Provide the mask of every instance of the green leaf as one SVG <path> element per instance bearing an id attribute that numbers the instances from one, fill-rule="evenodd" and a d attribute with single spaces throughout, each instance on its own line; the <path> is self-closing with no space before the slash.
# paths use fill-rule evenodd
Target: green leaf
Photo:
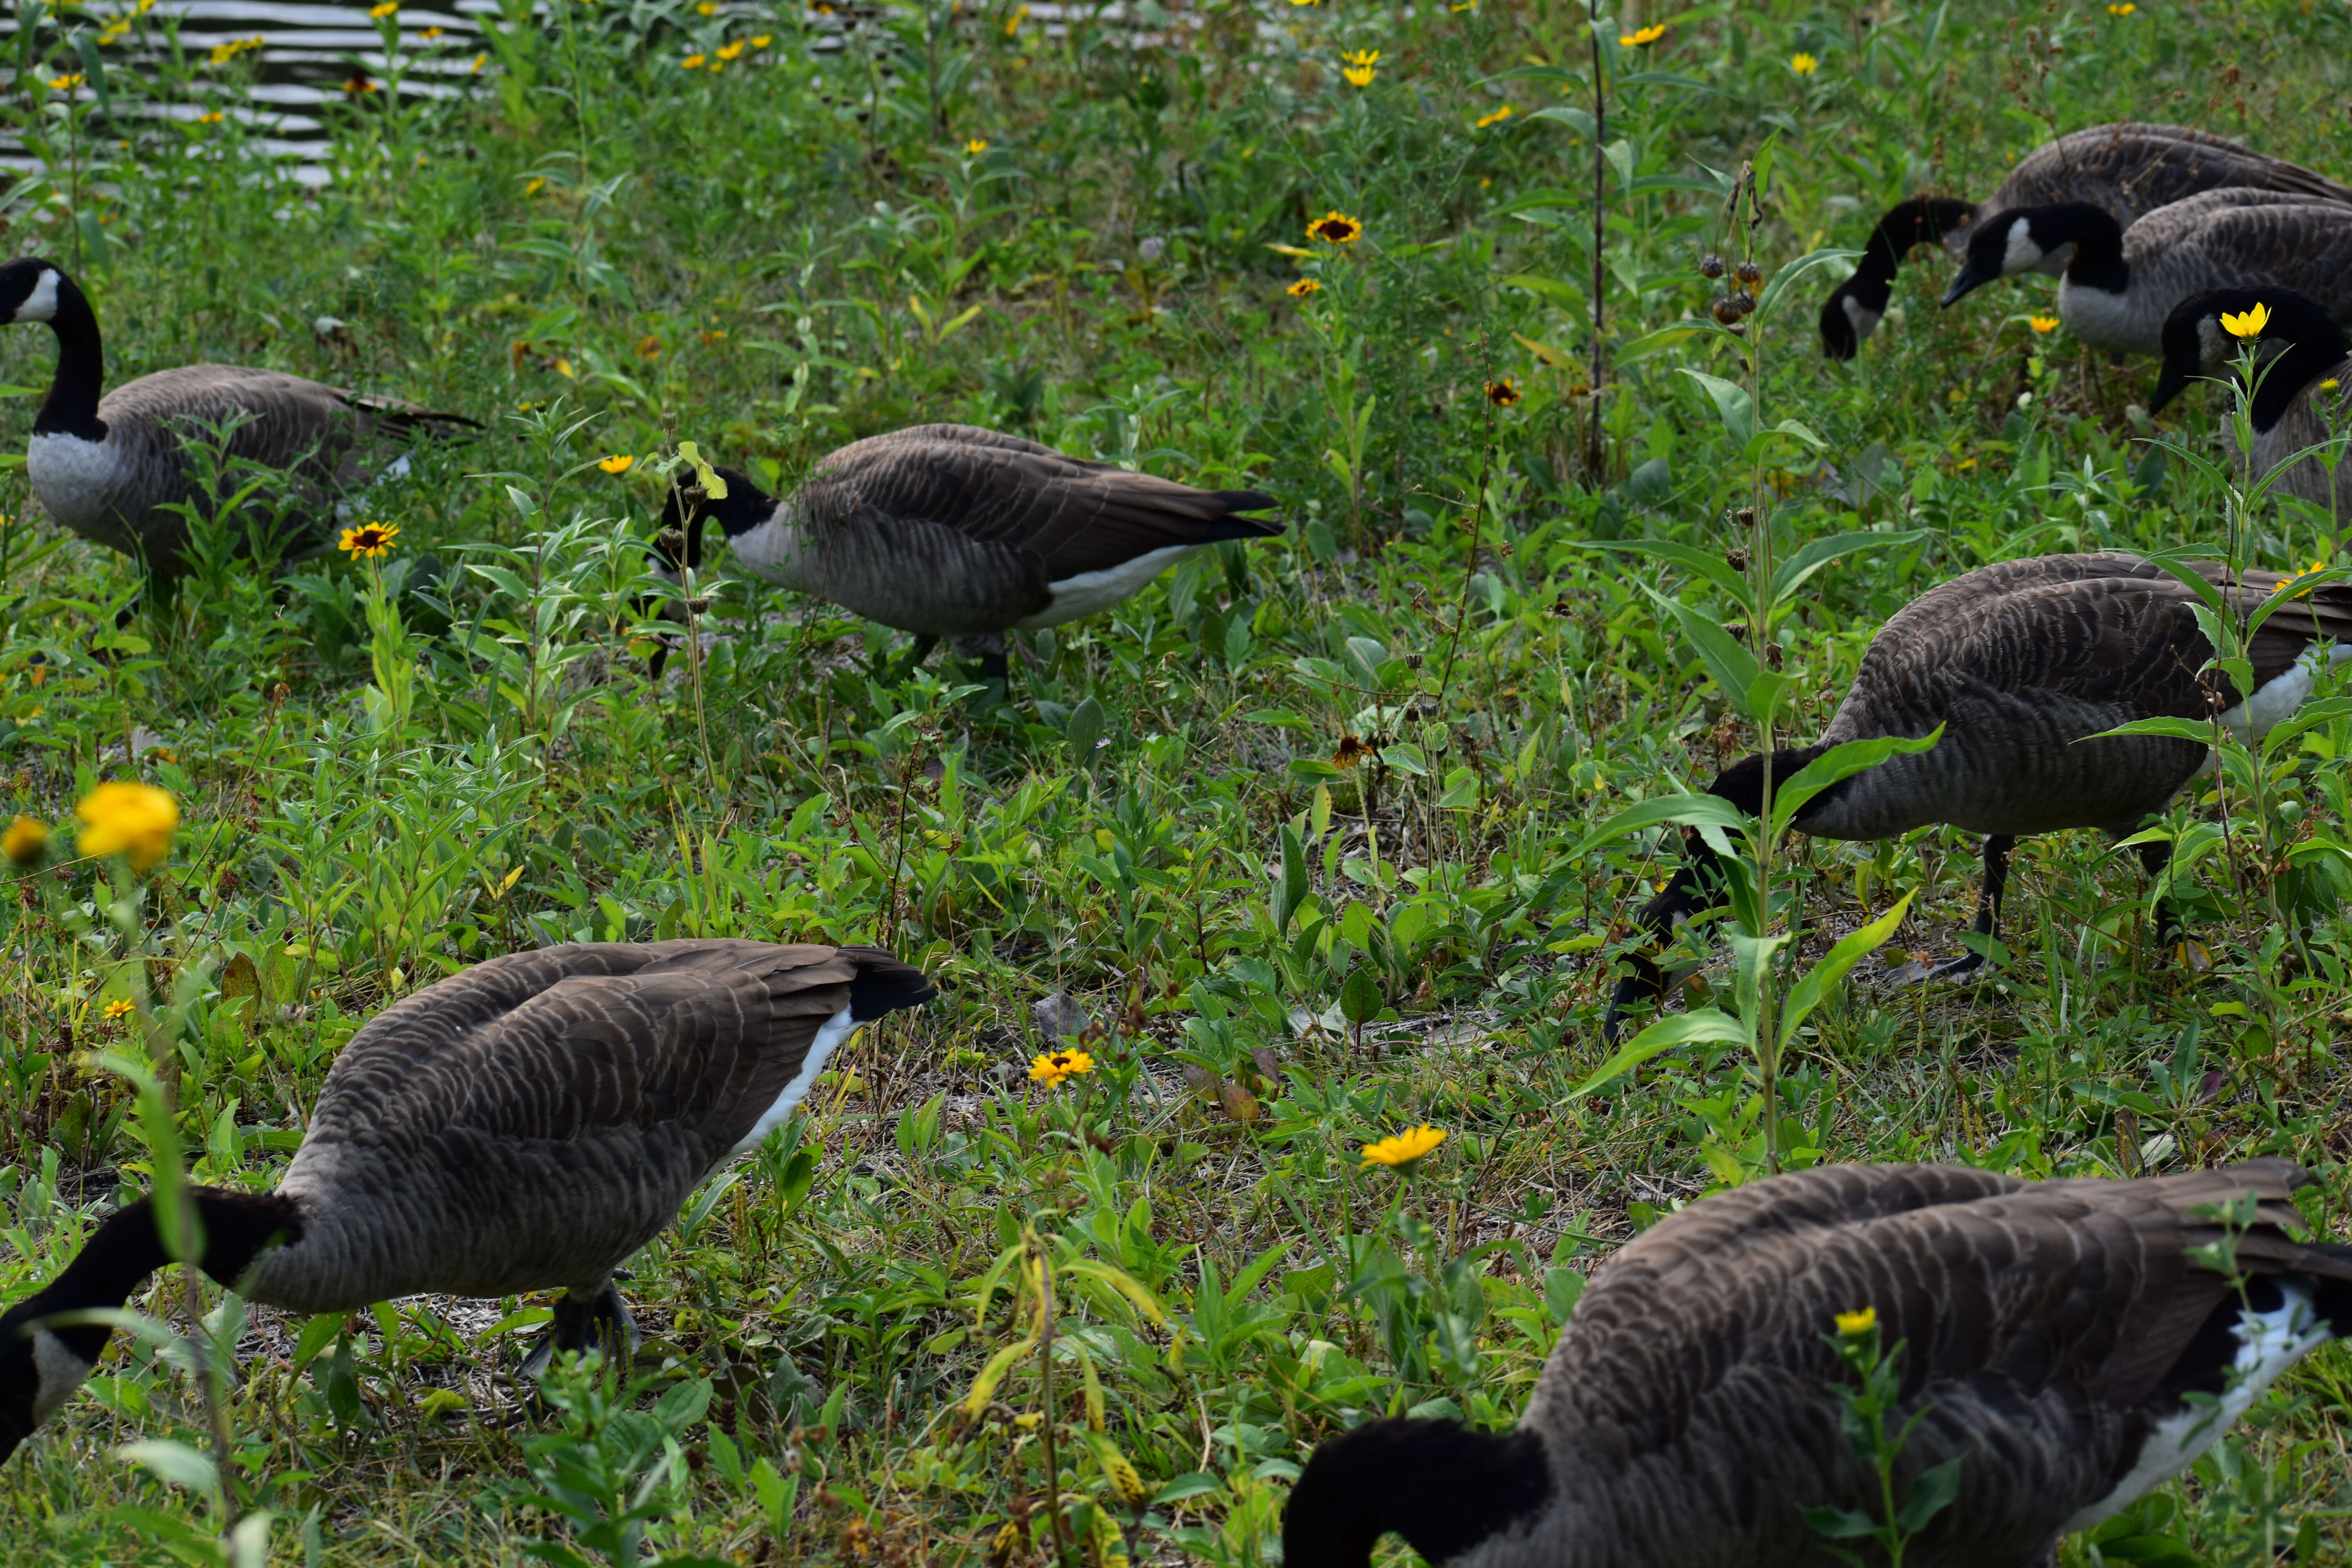
<path id="1" fill-rule="evenodd" d="M 1596 123 L 1591 110 L 1569 105 L 1559 105 L 1535 110 L 1527 117 L 1529 121 L 1549 121 L 1566 124 L 1589 142 L 1597 135 Z"/>
<path id="2" fill-rule="evenodd" d="M 1444 791 L 1436 803 L 1440 809 L 1473 811 L 1477 806 L 1482 796 L 1481 780 L 1475 771 L 1465 766 L 1454 769 L 1446 775 Z"/>
<path id="3" fill-rule="evenodd" d="M 1343 1015 L 1360 1028 L 1377 1016 L 1384 1001 L 1378 984 L 1367 968 L 1358 966 L 1350 972 L 1342 986 L 1339 1001 Z"/>
<path id="4" fill-rule="evenodd" d="M 1712 399 L 1722 421 L 1736 446 L 1744 447 L 1755 435 L 1755 413 L 1753 400 L 1748 390 L 1737 384 L 1686 366 L 1676 368 L 1701 386 Z"/>
<path id="5" fill-rule="evenodd" d="M 2344 717 L 2352 716 L 2352 699 L 2330 698 L 2308 705 L 2268 731 L 2263 739 L 2263 748 L 2266 755 L 2275 754 L 2280 747 L 2312 730 Z"/>
<path id="6" fill-rule="evenodd" d="M 1309 885 L 1305 852 L 1297 829 L 1286 824 L 1281 829 L 1281 861 L 1279 874 L 1275 886 L 1272 911 L 1276 935 L 1286 936 L 1297 910 L 1307 895 Z"/>
<path id="7" fill-rule="evenodd" d="M 1805 805 L 1824 790 L 1847 778 L 1879 764 L 1895 754 L 1918 754 L 1931 750 L 1939 741 L 1944 728 L 1941 724 L 1926 738 L 1889 736 L 1841 743 L 1819 756 L 1785 781 L 1775 780 L 1772 794 L 1772 824 L 1775 836 L 1785 830 Z"/>
<path id="8" fill-rule="evenodd" d="M 1663 595 L 1644 583 L 1638 585 L 1662 608 L 1674 617 L 1698 652 L 1712 678 L 1732 705 L 1751 720 L 1760 717 L 1747 707 L 1751 690 L 1756 688 L 1761 667 L 1746 647 L 1708 613 Z"/>
<path id="9" fill-rule="evenodd" d="M 1923 1531 L 1937 1514 L 1955 1501 L 1959 1487 L 1959 1473 L 1965 1456 L 1958 1456 L 1924 1472 L 1914 1481 L 1896 1519 L 1897 1528 L 1908 1536 Z"/>
<path id="10" fill-rule="evenodd" d="M 1828 563 L 1842 557 L 1875 549 L 1914 544 L 1928 537 L 1925 531 L 1912 531 L 1897 533 L 1848 532 L 1810 542 L 1778 566 L 1770 588 L 1772 606 L 1777 607 L 1798 587 Z"/>
<path id="11" fill-rule="evenodd" d="M 218 1490 L 218 1473 L 213 1459 L 188 1445 L 167 1439 L 146 1439 L 124 1445 L 115 1450 L 116 1457 L 142 1465 L 167 1483 L 195 1491 L 207 1493 Z"/>
<path id="12" fill-rule="evenodd" d="M 1214 1477 L 1202 1472 L 1192 1472 L 1174 1479 L 1160 1489 L 1153 1496 L 1152 1506 L 1159 1506 L 1221 1491 L 1223 1484 Z"/>
<path id="13" fill-rule="evenodd" d="M 299 1375 L 319 1354 L 334 1342 L 346 1319 L 346 1313 L 329 1312 L 312 1315 L 305 1324 L 298 1342 L 292 1363 L 294 1372 Z"/>
<path id="14" fill-rule="evenodd" d="M 1701 1007 L 1654 1020 L 1592 1074 L 1561 1098 L 1569 1101 L 1580 1099 L 1664 1052 L 1687 1043 L 1705 1041 L 1748 1044 L 1750 1037 L 1740 1021 L 1713 1007 Z"/>
<path id="15" fill-rule="evenodd" d="M 1108 721 L 1104 707 L 1090 694 L 1073 709 L 1066 721 L 1065 739 L 1074 760 L 1083 765 L 1091 762 L 1104 735 Z"/>
<path id="16" fill-rule="evenodd" d="M 1905 917 L 1915 891 L 1907 891 L 1879 919 L 1845 935 L 1790 990 L 1783 1009 L 1780 1034 L 1784 1046 L 1794 1039 L 1799 1027 L 1829 996 L 1854 964 L 1889 940 Z"/>
<path id="17" fill-rule="evenodd" d="M 2079 738 L 2074 744 L 2095 739 L 2142 735 L 2169 736 L 2208 746 L 2212 745 L 2217 727 L 2211 722 L 2167 716 L 2131 721 L 2095 734 Z"/>
<path id="18" fill-rule="evenodd" d="M 1650 555 L 1669 562 L 1725 589 L 1745 608 L 1747 605 L 1749 585 L 1744 574 L 1733 568 L 1721 553 L 1675 541 L 1646 539 L 1570 542 L 1574 548 L 1619 551 Z"/>
<path id="19" fill-rule="evenodd" d="M 1746 827 L 1751 820 L 1730 802 L 1711 795 L 1679 794 L 1651 798 L 1621 810 L 1586 835 L 1568 858 L 1572 862 L 1615 838 L 1646 827 L 1669 823 L 1731 828 Z"/>
<path id="20" fill-rule="evenodd" d="M 1756 316 L 1759 321 L 1769 320 L 1773 308 L 1795 283 L 1814 268 L 1832 261 L 1857 258 L 1864 254 L 1860 249 L 1828 247 L 1811 252 L 1784 266 L 1772 278 L 1759 299 Z M 1759 182 L 1763 178 L 1767 160 L 1760 150 L 1756 159 Z"/>
<path id="21" fill-rule="evenodd" d="M 1833 1540 L 1855 1539 L 1874 1534 L 1879 1527 L 1870 1516 L 1864 1513 L 1825 1506 L 1806 1508 L 1802 1512 L 1806 1522 L 1816 1533 Z"/>

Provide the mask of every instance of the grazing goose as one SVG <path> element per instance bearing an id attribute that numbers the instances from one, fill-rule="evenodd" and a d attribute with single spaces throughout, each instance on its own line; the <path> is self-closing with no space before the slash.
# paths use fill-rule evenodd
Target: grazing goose
<path id="1" fill-rule="evenodd" d="M 2212 289 L 2184 301 L 2167 321 L 2162 336 L 2163 365 L 2149 409 L 2159 412 L 2196 377 L 2220 374 L 2237 356 L 2241 343 L 2221 327 L 2220 317 L 2263 308 L 2269 316 L 2257 342 L 2262 367 L 2248 411 L 2254 436 L 2252 471 L 2257 479 L 2297 454 L 2326 442 L 2348 427 L 2345 387 L 2352 382 L 2346 331 L 2316 302 L 2284 288 Z M 2332 503 L 2326 468 L 2315 454 L 2294 463 L 2273 488 L 2331 511 L 2339 520 L 2352 519 L 2352 459 L 2340 463 Z"/>
<path id="2" fill-rule="evenodd" d="M 2094 348 L 2122 353 L 2158 353 L 2164 322 L 2181 300 L 2206 289 L 2267 284 L 2296 289 L 2339 319 L 2352 318 L 2352 206 L 2273 191 L 2230 189 L 2205 192 L 2157 209 L 2125 230 L 2110 213 L 2082 202 L 2005 210 L 1979 226 L 1970 237 L 1965 266 L 1942 298 L 1946 308 L 1993 279 L 2038 268 L 2063 246 L 2074 247 L 2058 288 L 2058 313 L 2074 335 Z"/>
<path id="3" fill-rule="evenodd" d="M 172 507 L 204 501 L 182 444 L 235 418 L 245 420 L 226 439 L 225 457 L 298 472 L 301 504 L 289 520 L 295 547 L 321 548 L 332 520 L 332 492 L 350 489 L 366 478 L 353 450 L 362 438 L 477 422 L 395 400 L 368 397 L 279 372 L 202 363 L 168 369 L 130 381 L 101 398 L 104 367 L 98 321 L 86 297 L 70 277 L 50 261 L 24 257 L 0 265 L 0 321 L 49 323 L 59 345 L 56 372 L 31 435 L 26 463 L 34 492 L 52 518 L 76 533 L 139 559 L 154 574 L 169 579 L 181 570 L 187 520 Z"/>
<path id="4" fill-rule="evenodd" d="M 2146 214 L 2203 191 L 2232 187 L 2284 192 L 2317 200 L 2352 204 L 2352 188 L 2308 170 L 2189 127 L 2125 122 L 2090 127 L 2058 138 L 2029 153 L 2011 169 L 1988 201 L 1976 204 L 1937 198 L 1912 198 L 1892 208 L 1873 231 L 1855 274 L 1830 295 L 1819 324 L 1827 356 L 1850 359 L 1883 319 L 1900 262 L 1916 244 L 1941 244 L 1964 251 L 1969 229 L 1987 216 L 2011 209 L 2075 201 L 2103 208 L 2126 228 Z M 2057 273 L 2067 258 L 2063 247 L 2044 257 L 2036 268 Z"/>
<path id="5" fill-rule="evenodd" d="M 794 492 L 779 502 L 734 469 L 719 468 L 728 494 L 721 500 L 674 489 L 664 516 L 665 530 L 682 530 L 686 562 L 698 566 L 701 521 L 715 515 L 744 567 L 772 583 L 822 596 L 873 621 L 918 635 L 909 669 L 944 636 L 998 680 L 1005 677 L 1004 631 L 1053 626 L 1108 608 L 1139 591 L 1186 553 L 1211 542 L 1277 535 L 1282 527 L 1235 514 L 1274 507 L 1275 499 L 1253 490 L 1204 490 L 1107 464 L 1081 460 L 1019 437 L 971 426 L 939 423 L 861 439 L 820 459 Z"/>
<path id="6" fill-rule="evenodd" d="M 2288 1194 L 2311 1179 L 2286 1160 L 2263 1159 L 2228 1169 L 2131 1181 L 2028 1181 L 1987 1171 L 1933 1165 L 1835 1166 L 1781 1175 L 1706 1199 L 1658 1223 L 1601 1268 L 1556 1344 L 1516 1431 L 1500 1435 L 1433 1419 L 1375 1419 L 1321 1446 L 1291 1492 L 1283 1526 L 1286 1568 L 1365 1568 L 1379 1536 L 1394 1530 L 1431 1562 L 1458 1568 L 1817 1568 L 1832 1560 L 1803 1512 L 1825 1505 L 1885 1518 L 1877 1472 L 1840 1430 L 1849 1371 L 1835 1348 L 1842 1315 L 1873 1313 L 1881 1346 L 1902 1346 L 1903 1397 L 1888 1430 L 1923 1415 L 1895 1465 L 1898 1500 L 1933 1467 L 1958 1458 L 1958 1496 L 1907 1546 L 1909 1568 L 2044 1568 L 2062 1535 L 2096 1524 L 2184 1469 L 2298 1359 L 2352 1326 L 2352 1247 L 2294 1241 L 2305 1226 Z M 2187 1254 L 2226 1238 L 2210 1208 L 2253 1194 L 2261 1205 L 2234 1245 L 2245 1291 Z"/>
<path id="7" fill-rule="evenodd" d="M 483 1298 L 564 1288 L 530 1373 L 559 1350 L 635 1343 L 631 1317 L 612 1283 L 613 1271 L 662 1227 L 703 1179 L 782 1123 L 834 1051 L 863 1024 L 929 999 L 935 990 L 919 972 L 874 949 L 676 940 L 648 944 L 570 944 L 489 960 L 395 1004 L 355 1034 L 328 1074 L 304 1140 L 275 1193 L 195 1187 L 208 1275 L 253 1300 L 304 1313 L 344 1310 L 425 1290 Z M 51 1313 L 118 1306 L 165 1259 L 149 1199 L 110 1215 L 55 1281 L 0 1316 L 0 1458 L 63 1403 L 98 1359 L 110 1331 L 102 1326 L 41 1326 Z"/>
<path id="8" fill-rule="evenodd" d="M 2318 585 L 2269 616 L 2250 641 L 2257 689 L 2249 703 L 2225 698 L 2226 678 L 2201 671 L 2214 652 L 2196 623 L 2193 591 L 2164 570 L 2128 553 L 2048 555 L 1983 566 L 1929 590 L 1891 617 L 1869 644 L 1852 687 L 1816 744 L 1772 752 L 1770 779 L 1785 782 L 1835 744 L 1887 736 L 1925 737 L 1943 726 L 1940 742 L 1925 753 L 1901 754 L 1822 790 L 1794 815 L 1797 831 L 1839 840 L 1878 840 L 1940 823 L 1983 834 L 1984 879 L 1974 929 L 1995 935 L 2011 850 L 2020 837 L 2086 826 L 2126 836 L 2209 763 L 2209 749 L 2182 739 L 2147 735 L 2085 740 L 2126 722 L 2161 716 L 2220 722 L 2257 739 L 2294 712 L 2312 689 L 2318 665 L 2352 658 L 2352 583 Z M 1703 907 L 1719 875 L 1715 853 L 1696 830 L 1685 830 L 1684 864 L 1639 918 L 1659 943 Z M 1753 754 L 1723 770 L 1707 790 L 1754 816 L 1764 808 L 1765 758 Z M 1635 957 L 1617 990 L 1603 1031 L 1613 1039 L 1631 1004 L 1662 997 L 1666 981 L 1651 958 Z M 2234 597 L 2242 619 L 2288 579 L 2277 572 L 2246 571 Z M 2141 848 L 2150 875 L 2163 868 L 2169 847 L 2158 842 Z M 1973 952 L 1928 972 L 1958 975 L 1983 962 Z M 2227 568 L 2202 563 L 2194 569 L 2209 582 L 2227 586 Z"/>

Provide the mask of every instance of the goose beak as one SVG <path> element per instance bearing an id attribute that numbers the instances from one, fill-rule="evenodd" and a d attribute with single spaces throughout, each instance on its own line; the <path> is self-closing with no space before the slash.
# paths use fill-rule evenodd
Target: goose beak
<path id="1" fill-rule="evenodd" d="M 2147 405 L 2150 416 L 2160 412 L 2187 387 L 2189 378 L 2188 374 L 2169 363 L 2162 367 L 2158 381 Z"/>
<path id="2" fill-rule="evenodd" d="M 1948 308 L 1975 289 L 1993 280 L 1999 275 L 1990 268 L 1982 265 L 1972 255 L 1964 264 L 1961 270 L 1941 298 L 1941 307 Z"/>

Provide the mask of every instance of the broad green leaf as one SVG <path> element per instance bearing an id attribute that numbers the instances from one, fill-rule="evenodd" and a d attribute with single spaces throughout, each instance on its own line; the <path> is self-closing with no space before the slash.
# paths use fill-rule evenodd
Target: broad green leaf
<path id="1" fill-rule="evenodd" d="M 168 1483 L 200 1492 L 211 1492 L 218 1490 L 218 1474 L 213 1459 L 188 1445 L 167 1439 L 147 1439 L 124 1445 L 114 1450 L 117 1457 L 141 1465 Z"/>
<path id="2" fill-rule="evenodd" d="M 1723 554 L 1675 541 L 1639 539 L 1610 541 L 1570 541 L 1574 548 L 1617 551 L 1650 555 L 1671 563 L 1725 589 L 1745 608 L 1748 601 L 1748 584 L 1745 575 L 1731 566 Z"/>
<path id="3" fill-rule="evenodd" d="M 1956 1500 L 1959 1486 L 1959 1473 L 1966 1456 L 1957 1456 L 1922 1473 L 1913 1482 L 1896 1518 L 1897 1526 L 1908 1535 L 1924 1531 L 1935 1517 Z"/>
<path id="4" fill-rule="evenodd" d="M 1762 1013 L 1763 982 L 1779 950 L 1794 940 L 1790 932 L 1761 937 L 1748 930 L 1736 930 L 1728 933 L 1735 957 L 1735 997 L 1747 1031 L 1745 1037 L 1752 1043 L 1757 1037 L 1757 1023 Z"/>
<path id="5" fill-rule="evenodd" d="M 2344 717 L 2352 716 L 2352 699 L 2330 698 L 2307 705 L 2293 716 L 2273 727 L 2263 738 L 2263 750 L 2266 754 L 2275 754 L 2279 748 L 2312 730 Z"/>
<path id="6" fill-rule="evenodd" d="M 1662 1053 L 1690 1042 L 1748 1043 L 1749 1037 L 1740 1021 L 1713 1007 L 1700 1007 L 1654 1020 L 1599 1068 L 1562 1098 L 1568 1100 L 1581 1099 Z"/>
<path id="7" fill-rule="evenodd" d="M 1719 828 L 1740 828 L 1748 826 L 1750 818 L 1727 801 L 1711 795 L 1681 794 L 1650 798 L 1619 811 L 1584 837 L 1569 858 L 1576 861 L 1612 840 L 1646 827 L 1669 823 L 1695 826 L 1711 825 Z"/>
<path id="8" fill-rule="evenodd" d="M 1755 435 L 1755 415 L 1753 400 L 1747 389 L 1732 382 L 1687 366 L 1675 367 L 1701 386 L 1712 399 L 1721 420 L 1736 446 L 1744 447 Z"/>
<path id="9" fill-rule="evenodd" d="M 1782 267 L 1771 279 L 1759 297 L 1755 316 L 1759 322 L 1769 320 L 1775 305 L 1794 284 L 1816 268 L 1832 261 L 1857 258 L 1864 254 L 1860 249 L 1829 247 L 1812 251 Z M 1765 154 L 1760 150 L 1757 157 L 1759 180 L 1764 179 Z"/>
<path id="10" fill-rule="evenodd" d="M 1641 584 L 1644 592 L 1676 620 L 1727 699 L 1747 717 L 1759 718 L 1746 707 L 1761 668 L 1754 656 L 1711 615 Z"/>
<path id="11" fill-rule="evenodd" d="M 2209 746 L 2214 742 L 2217 726 L 2211 722 L 2167 716 L 2131 721 L 2095 734 L 2079 738 L 2074 744 L 2095 739 L 2139 735 L 2155 735 L 2177 738 Z"/>
<path id="12" fill-rule="evenodd" d="M 1927 538 L 1926 531 L 1910 531 L 1897 533 L 1848 532 L 1809 542 L 1777 567 L 1770 588 L 1772 605 L 1776 608 L 1809 578 L 1835 559 L 1874 549 L 1909 545 Z"/>
<path id="13" fill-rule="evenodd" d="M 983 1413 L 1003 1379 L 1015 1363 L 1036 1347 L 1037 1337 L 1033 1334 L 1000 1348 L 984 1365 L 963 1403 L 968 1415 L 976 1419 Z"/>
<path id="14" fill-rule="evenodd" d="M 1588 142 L 1596 136 L 1596 125 L 1593 116 L 1588 110 L 1570 105 L 1557 105 L 1533 111 L 1527 118 L 1532 121 L 1549 121 L 1567 124 Z"/>
<path id="15" fill-rule="evenodd" d="M 1297 830 L 1286 824 L 1281 830 L 1281 857 L 1279 872 L 1274 889 L 1272 912 L 1276 935 L 1286 936 L 1299 906 L 1307 897 L 1309 882 L 1305 852 Z"/>
<path id="16" fill-rule="evenodd" d="M 1931 750 L 1939 742 L 1944 727 L 1940 725 L 1927 736 L 1916 739 L 1889 736 L 1841 743 L 1814 759 L 1785 781 L 1774 780 L 1772 797 L 1772 820 L 1775 836 L 1787 828 L 1802 808 L 1821 793 L 1843 780 L 1877 765 L 1895 755 L 1921 753 Z"/>
<path id="17" fill-rule="evenodd" d="M 1826 1000 L 1856 963 L 1889 940 L 1906 914 L 1914 891 L 1906 891 L 1895 904 L 1877 920 L 1845 935 L 1798 982 L 1786 997 L 1780 1035 L 1784 1045 L 1793 1040 L 1801 1023 Z"/>

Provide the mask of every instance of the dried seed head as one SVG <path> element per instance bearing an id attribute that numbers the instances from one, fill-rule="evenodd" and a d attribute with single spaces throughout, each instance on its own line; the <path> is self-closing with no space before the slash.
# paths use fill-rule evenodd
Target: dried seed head
<path id="1" fill-rule="evenodd" d="M 1746 572 L 1749 563 L 1749 557 L 1745 550 L 1736 548 L 1727 552 L 1725 558 L 1727 565 L 1735 572 Z"/>
<path id="2" fill-rule="evenodd" d="M 1739 318 L 1744 318 L 1756 309 L 1757 301 L 1751 294 L 1742 290 L 1732 293 L 1728 298 L 1728 302 Z"/>
<path id="3" fill-rule="evenodd" d="M 1742 259 L 1735 268 L 1735 276 L 1738 283 L 1744 288 L 1751 289 L 1762 280 L 1764 272 L 1760 265 L 1752 259 Z"/>
<path id="4" fill-rule="evenodd" d="M 1754 508 L 1741 508 L 1735 513 L 1735 520 L 1740 527 L 1753 528 L 1757 515 Z"/>
<path id="5" fill-rule="evenodd" d="M 1726 266 L 1722 258 L 1715 253 L 1709 252 L 1701 256 L 1698 262 L 1698 268 L 1702 275 L 1708 279 L 1717 279 L 1725 275 Z"/>
<path id="6" fill-rule="evenodd" d="M 1735 304 L 1735 296 L 1718 296 L 1710 302 L 1710 311 L 1717 322 L 1727 327 L 1737 324 L 1745 313 Z"/>

